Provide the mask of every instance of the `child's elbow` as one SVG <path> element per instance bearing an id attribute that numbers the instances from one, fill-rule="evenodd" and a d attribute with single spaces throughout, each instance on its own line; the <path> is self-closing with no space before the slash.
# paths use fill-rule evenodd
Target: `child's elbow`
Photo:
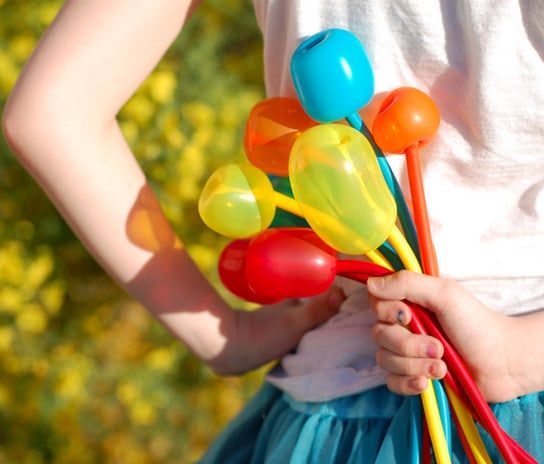
<path id="1" fill-rule="evenodd" d="M 19 92 L 15 91 L 9 98 L 2 115 L 2 132 L 5 140 L 14 155 L 23 166 L 31 169 L 37 160 L 53 150 L 53 147 L 61 146 L 66 137 L 70 123 L 69 118 L 56 108 L 53 99 L 30 92 Z"/>
<path id="2" fill-rule="evenodd" d="M 36 105 L 29 105 L 26 101 L 15 96 L 9 99 L 4 109 L 1 122 L 3 135 L 6 142 L 14 154 L 20 161 L 24 161 L 31 151 L 31 147 L 50 129 L 48 121 L 43 119 L 40 115 L 41 112 L 38 101 Z"/>
<path id="3" fill-rule="evenodd" d="M 18 114 L 18 110 L 16 106 L 14 106 L 13 102 L 9 101 L 5 107 L 2 116 L 1 126 L 3 135 L 5 140 L 12 150 L 17 151 L 17 147 L 20 145 L 20 141 L 24 132 L 23 123 L 23 119 Z"/>

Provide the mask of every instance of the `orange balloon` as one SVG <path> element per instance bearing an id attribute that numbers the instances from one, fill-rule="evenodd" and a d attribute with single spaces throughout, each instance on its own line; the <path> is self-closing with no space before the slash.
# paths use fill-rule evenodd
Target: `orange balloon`
<path id="1" fill-rule="evenodd" d="M 309 117 L 297 99 L 286 97 L 271 97 L 258 102 L 251 110 L 246 123 L 244 139 L 244 145 L 247 157 L 251 164 L 270 174 L 284 177 L 288 175 L 288 164 L 290 151 L 292 146 L 302 132 L 318 123 Z"/>
<path id="2" fill-rule="evenodd" d="M 415 88 L 409 87 L 401 87 L 391 92 L 384 100 L 372 126 L 372 134 L 378 146 L 385 152 L 397 154 L 403 153 L 410 147 L 421 148 L 431 140 L 437 132 L 440 122 L 440 114 L 433 100 L 425 93 Z"/>

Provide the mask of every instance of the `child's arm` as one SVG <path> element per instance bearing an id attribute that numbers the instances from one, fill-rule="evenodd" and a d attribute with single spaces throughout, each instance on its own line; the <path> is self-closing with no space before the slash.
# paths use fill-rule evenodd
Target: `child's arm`
<path id="1" fill-rule="evenodd" d="M 378 345 L 378 364 L 390 372 L 388 379 L 389 388 L 401 394 L 417 394 L 427 387 L 429 377 L 441 378 L 445 375 L 446 367 L 440 359 L 443 353 L 442 347 L 439 341 L 431 337 L 412 334 L 396 322 L 408 323 L 411 317 L 410 309 L 402 300 L 407 300 L 427 308 L 435 313 L 442 328 L 462 357 L 487 400 L 493 402 L 503 402 L 525 394 L 544 390 L 544 344 L 542 340 L 544 325 L 544 311 L 533 313 L 524 316 L 510 317 L 499 314 L 484 305 L 455 281 L 437 278 L 405 271 L 387 277 L 369 279 L 368 286 L 372 304 L 379 321 L 374 328 L 374 339 Z"/>
<path id="2" fill-rule="evenodd" d="M 16 156 L 40 184 L 81 240 L 107 272 L 145 306 L 198 356 L 223 373 L 241 372 L 273 359 L 291 349 L 305 331 L 329 317 L 338 307 L 337 291 L 331 298 L 324 297 L 304 306 L 289 307 L 287 303 L 280 309 L 251 312 L 233 311 L 218 295 L 195 266 L 161 212 L 157 202 L 116 121 L 118 111 L 150 73 L 177 35 L 197 2 L 186 0 L 68 0 L 40 43 L 21 75 L 4 111 L 3 130 Z M 145 230 L 153 230 L 158 239 L 146 244 Z"/>

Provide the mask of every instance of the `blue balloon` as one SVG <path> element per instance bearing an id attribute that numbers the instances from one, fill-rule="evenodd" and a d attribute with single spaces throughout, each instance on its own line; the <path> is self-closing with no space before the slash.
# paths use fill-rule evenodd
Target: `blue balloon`
<path id="1" fill-rule="evenodd" d="M 367 55 L 361 43 L 355 35 L 345 29 L 329 29 L 318 33 L 303 41 L 294 52 L 291 62 L 291 74 L 295 89 L 302 104 L 309 116 L 321 123 L 334 122 L 347 117 L 356 112 L 370 101 L 374 93 L 374 78 L 372 68 Z"/>

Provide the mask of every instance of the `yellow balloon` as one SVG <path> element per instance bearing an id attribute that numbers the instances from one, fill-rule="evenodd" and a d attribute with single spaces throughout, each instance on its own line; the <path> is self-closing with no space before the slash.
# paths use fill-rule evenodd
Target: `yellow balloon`
<path id="1" fill-rule="evenodd" d="M 276 207 L 274 200 L 274 192 L 272 184 L 264 172 L 250 164 L 229 164 L 216 170 L 207 181 L 200 195 L 198 205 L 199 214 L 206 225 L 220 234 L 233 238 L 248 238 L 267 228 L 273 220 Z"/>
<path id="2" fill-rule="evenodd" d="M 289 175 L 294 195 L 305 218 L 317 234 L 327 243 L 338 251 L 353 255 L 364 254 L 377 248 L 383 244 L 391 232 L 395 223 L 397 214 L 395 201 L 386 184 L 369 141 L 358 131 L 346 125 L 336 124 L 322 124 L 306 130 L 297 140 L 292 148 L 289 164 Z"/>

